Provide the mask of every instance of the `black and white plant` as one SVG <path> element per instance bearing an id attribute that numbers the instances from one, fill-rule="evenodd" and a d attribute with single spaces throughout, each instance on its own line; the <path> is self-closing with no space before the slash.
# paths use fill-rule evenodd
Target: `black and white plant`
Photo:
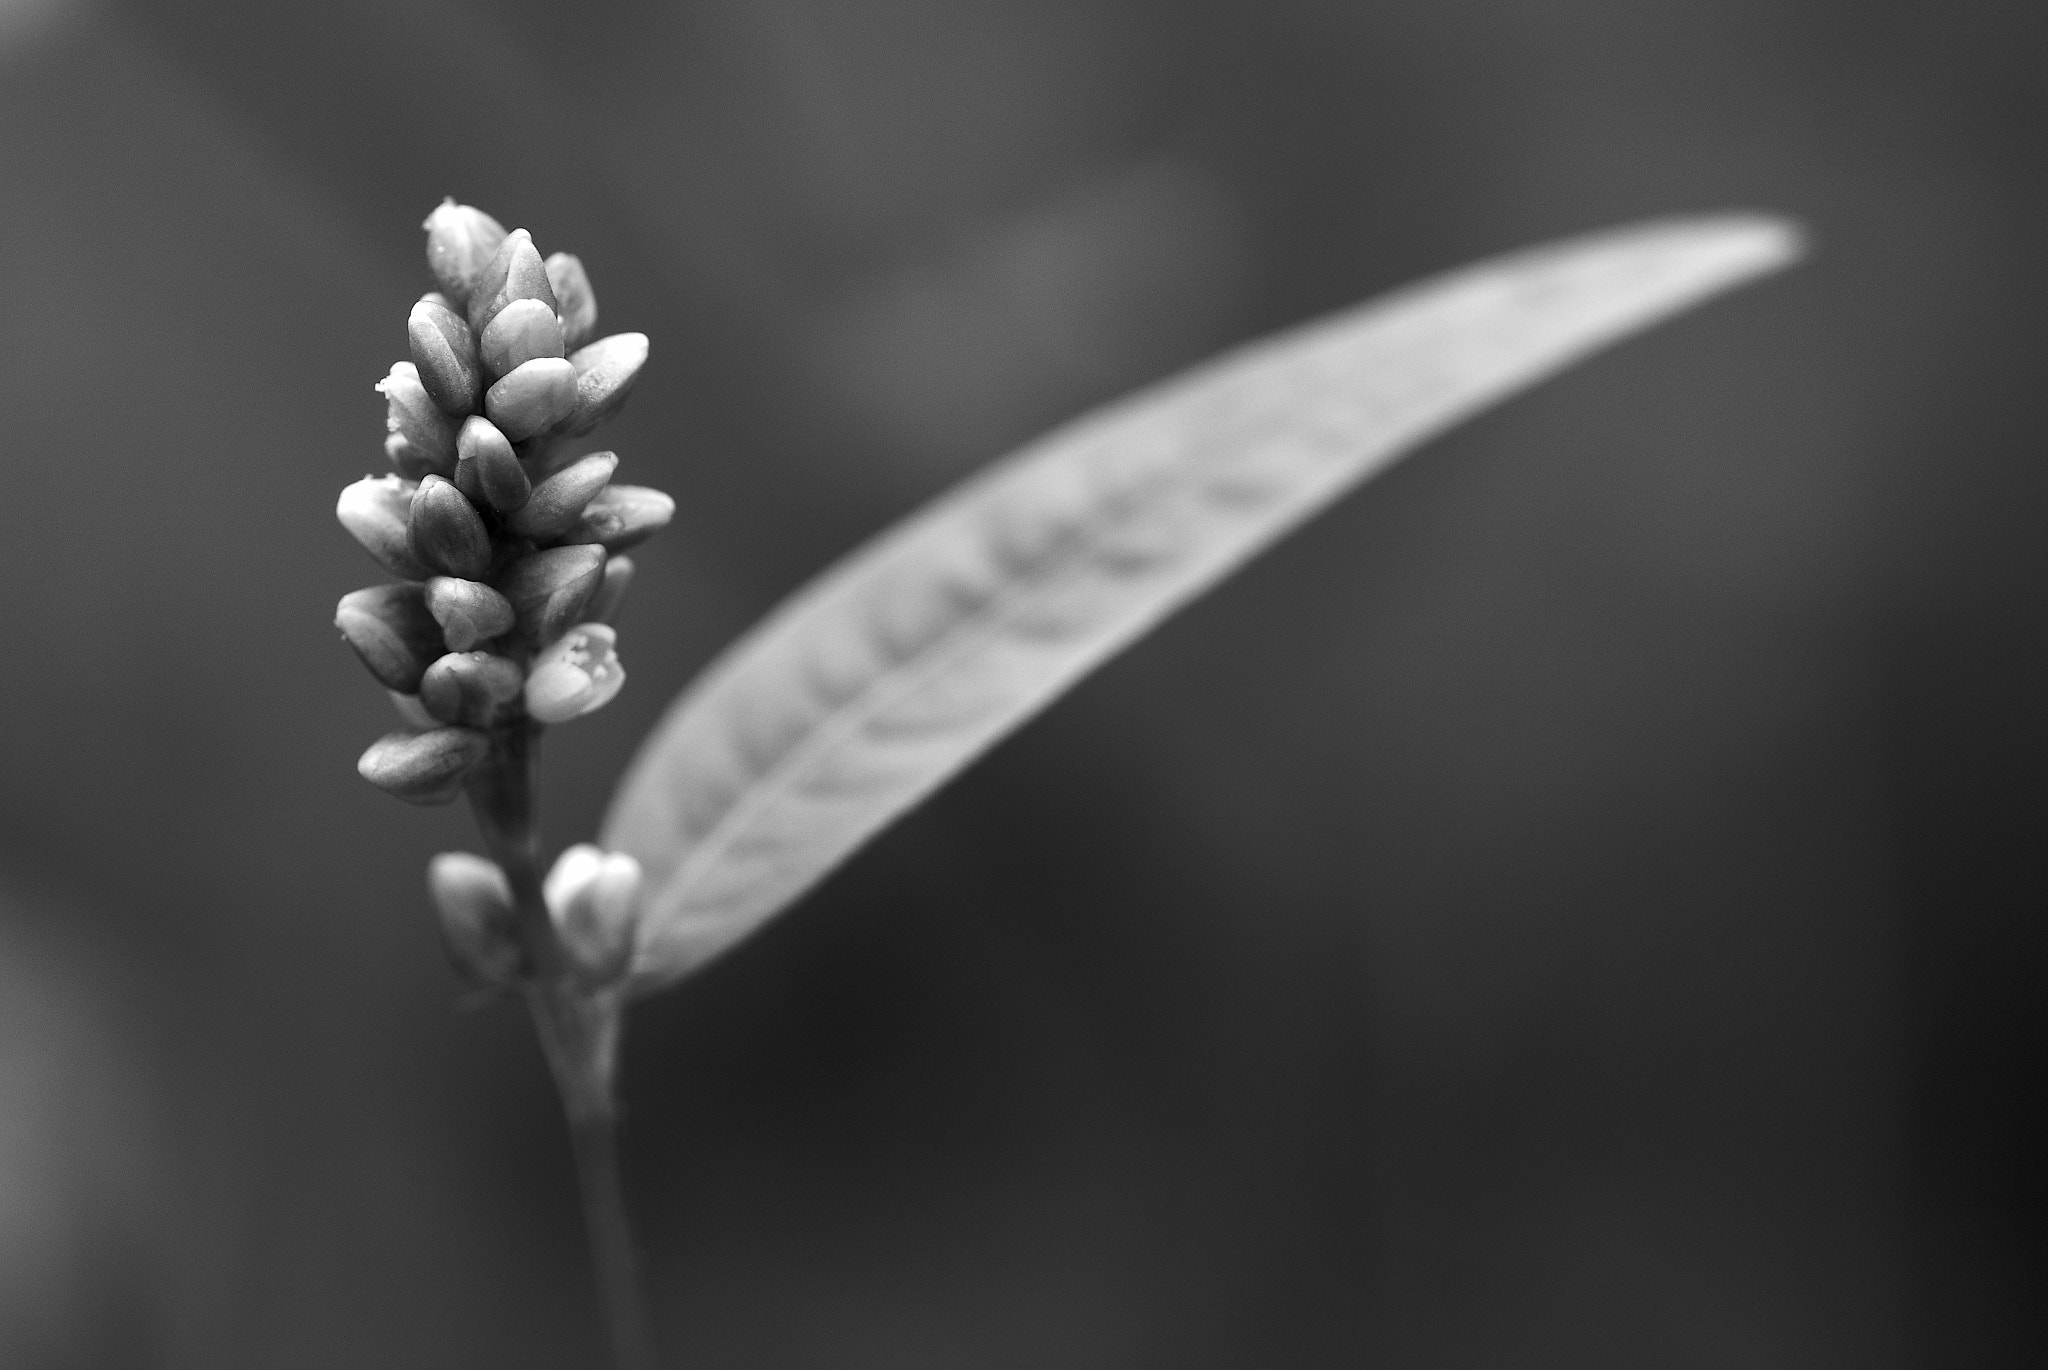
<path id="1" fill-rule="evenodd" d="M 1077 419 L 965 482 L 826 570 L 729 648 L 675 699 L 619 783 L 600 834 L 546 862 L 531 798 L 540 733 L 605 705 L 625 682 L 610 623 L 633 575 L 624 551 L 668 523 L 674 504 L 659 491 L 613 482 L 620 458 L 583 441 L 624 402 L 649 353 L 641 333 L 595 338 L 597 299 L 577 257 L 541 255 L 528 234 L 449 200 L 426 219 L 427 261 L 438 288 L 411 306 L 409 353 L 384 379 L 391 472 L 346 487 L 337 517 L 393 579 L 340 600 L 338 628 L 393 699 L 403 724 L 362 755 L 360 774 L 403 800 L 434 805 L 467 794 L 489 855 L 439 855 L 427 879 L 452 962 L 481 989 L 525 998 L 567 1109 L 614 1357 L 623 1370 L 655 1365 L 617 1168 L 615 1066 L 626 1005 L 677 983 L 760 928 L 878 832 L 1108 657 L 1344 493 L 1442 430 L 1599 348 L 1797 258 L 1799 234 L 1779 219 L 1733 214 L 1647 222 L 1489 260 L 1244 347 Z"/>

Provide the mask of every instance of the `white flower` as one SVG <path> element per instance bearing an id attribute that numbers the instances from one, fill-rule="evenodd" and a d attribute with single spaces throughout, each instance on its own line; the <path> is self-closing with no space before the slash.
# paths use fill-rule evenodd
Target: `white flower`
<path id="1" fill-rule="evenodd" d="M 602 623 L 586 623 L 574 627 L 535 658 L 525 684 L 524 695 L 528 715 L 543 723 L 561 723 L 595 710 L 611 700 L 622 687 L 626 675 L 614 651 L 616 632 Z"/>
<path id="2" fill-rule="evenodd" d="M 580 967 L 596 981 L 613 980 L 629 969 L 637 933 L 638 897 L 643 876 L 638 861 L 623 853 L 607 853 L 592 844 L 579 844 L 563 851 L 543 883 L 543 897 L 562 943 Z"/>

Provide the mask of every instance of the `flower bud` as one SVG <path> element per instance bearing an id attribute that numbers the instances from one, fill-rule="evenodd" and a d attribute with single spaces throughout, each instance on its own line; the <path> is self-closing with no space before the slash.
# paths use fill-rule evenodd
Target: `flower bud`
<path id="1" fill-rule="evenodd" d="M 428 712 L 417 695 L 403 693 L 393 690 L 387 692 L 398 715 L 408 728 L 425 731 L 441 726 L 441 722 Z"/>
<path id="2" fill-rule="evenodd" d="M 543 897 L 563 947 L 588 980 L 600 984 L 618 980 L 630 970 L 637 937 L 639 894 L 643 876 L 637 860 L 623 853 L 606 853 L 591 844 L 577 844 L 562 853 L 543 882 Z"/>
<path id="3" fill-rule="evenodd" d="M 427 233 L 427 259 L 430 270 L 453 306 L 464 306 L 476 281 L 494 257 L 507 235 L 501 225 L 489 215 L 468 205 L 458 205 L 450 198 L 437 207 L 422 225 Z"/>
<path id="4" fill-rule="evenodd" d="M 425 604 L 421 585 L 406 583 L 365 588 L 344 596 L 338 604 L 335 625 L 372 674 L 388 689 L 403 694 L 416 694 L 427 666 L 444 653 L 440 629 Z"/>
<path id="5" fill-rule="evenodd" d="M 601 584 L 583 614 L 590 621 L 612 624 L 616 618 L 632 579 L 635 567 L 630 557 L 613 555 L 606 562 Z"/>
<path id="6" fill-rule="evenodd" d="M 544 265 L 527 230 L 519 228 L 505 237 L 490 261 L 480 274 L 468 298 L 467 317 L 473 331 L 480 337 L 499 312 L 512 301 L 523 299 L 540 300 L 552 314 L 556 304 Z"/>
<path id="7" fill-rule="evenodd" d="M 385 569 L 406 580 L 424 579 L 431 572 L 410 552 L 406 525 L 417 486 L 394 475 L 364 478 L 344 488 L 336 505 L 337 520 Z"/>
<path id="8" fill-rule="evenodd" d="M 487 585 L 467 579 L 437 576 L 424 583 L 425 605 L 438 624 L 449 649 L 458 652 L 468 652 L 481 642 L 503 635 L 513 628 L 516 618 L 512 605 L 505 597 Z"/>
<path id="9" fill-rule="evenodd" d="M 555 297 L 566 349 L 573 350 L 588 342 L 596 327 L 598 312 L 594 292 L 580 260 L 572 254 L 556 253 L 550 255 L 543 264 Z"/>
<path id="10" fill-rule="evenodd" d="M 535 658 L 525 680 L 525 700 L 528 714 L 542 723 L 561 723 L 596 710 L 616 696 L 624 682 L 625 674 L 614 650 L 617 633 L 602 623 L 583 623 L 573 628 Z"/>
<path id="11" fill-rule="evenodd" d="M 520 633 L 545 646 L 582 619 L 584 610 L 602 580 L 605 553 L 601 547 L 555 547 L 533 553 L 512 563 L 497 580 L 497 587 L 512 604 Z"/>
<path id="12" fill-rule="evenodd" d="M 531 487 L 529 478 L 509 440 L 490 420 L 481 416 L 473 416 L 464 421 L 457 438 L 458 455 L 457 485 L 474 503 L 487 504 L 502 514 L 520 508 L 527 500 Z"/>
<path id="13" fill-rule="evenodd" d="M 365 780 L 408 802 L 424 805 L 447 803 L 458 794 L 465 774 L 487 754 L 490 744 L 487 734 L 472 728 L 445 727 L 419 733 L 401 731 L 385 735 L 370 747 L 359 760 L 358 770 Z"/>
<path id="14" fill-rule="evenodd" d="M 579 349 L 569 358 L 577 374 L 577 397 L 574 410 L 560 429 L 565 436 L 579 436 L 592 430 L 618 411 L 645 364 L 649 346 L 647 335 L 635 332 L 609 336 Z"/>
<path id="15" fill-rule="evenodd" d="M 476 983 L 503 988 L 517 984 L 527 969 L 515 904 L 506 875 L 495 863 L 469 853 L 449 852 L 435 856 L 429 866 L 428 882 L 448 954 L 459 973 Z"/>
<path id="16" fill-rule="evenodd" d="M 408 335 L 411 354 L 421 384 L 437 407 L 450 416 L 461 416 L 476 412 L 483 387 L 475 340 L 462 316 L 443 305 L 424 299 L 415 304 L 408 318 Z"/>
<path id="17" fill-rule="evenodd" d="M 669 523 L 675 508 L 673 499 L 663 492 L 647 487 L 624 485 L 610 485 L 595 496 L 583 510 L 574 527 L 560 539 L 567 544 L 600 544 L 610 551 L 622 550 L 638 544 Z"/>
<path id="18" fill-rule="evenodd" d="M 399 476 L 409 481 L 415 482 L 433 472 L 433 465 L 400 433 L 390 433 L 385 440 L 384 447 L 385 454 Z"/>
<path id="19" fill-rule="evenodd" d="M 618 464 L 618 457 L 612 452 L 600 452 L 585 456 L 544 480 L 534 488 L 528 501 L 508 522 L 514 531 L 539 543 L 549 543 L 558 539 L 575 525 L 585 506 L 605 487 Z"/>
<path id="20" fill-rule="evenodd" d="M 452 483 L 438 476 L 428 476 L 421 484 L 412 501 L 407 530 L 408 546 L 416 560 L 437 573 L 468 579 L 480 578 L 489 568 L 491 559 L 490 536 L 476 510 Z"/>
<path id="21" fill-rule="evenodd" d="M 478 472 L 474 464 L 458 460 L 457 468 L 450 481 L 469 503 L 480 510 L 488 503 L 484 496 Z"/>
<path id="22" fill-rule="evenodd" d="M 539 358 L 561 358 L 564 354 L 562 325 L 552 309 L 539 300 L 523 299 L 509 302 L 484 330 L 480 343 L 482 361 L 491 379 L 500 378 L 527 361 Z"/>
<path id="23" fill-rule="evenodd" d="M 518 665 L 506 658 L 479 651 L 450 653 L 435 660 L 425 671 L 419 686 L 419 699 L 429 713 L 439 721 L 485 727 L 499 720 L 509 704 L 521 695 L 525 676 Z"/>
<path id="24" fill-rule="evenodd" d="M 537 358 L 521 364 L 490 387 L 485 396 L 485 411 L 508 439 L 517 442 L 539 434 L 555 426 L 577 408 L 580 394 L 576 369 L 568 360 L 560 358 Z"/>
<path id="25" fill-rule="evenodd" d="M 387 430 L 404 436 L 435 473 L 452 474 L 455 462 L 455 422 L 434 403 L 422 383 L 415 363 L 404 361 L 393 364 L 390 372 L 376 387 L 387 399 Z"/>
<path id="26" fill-rule="evenodd" d="M 514 446 L 530 479 L 537 483 L 555 474 L 581 458 L 583 454 L 575 442 L 551 431 Z"/>

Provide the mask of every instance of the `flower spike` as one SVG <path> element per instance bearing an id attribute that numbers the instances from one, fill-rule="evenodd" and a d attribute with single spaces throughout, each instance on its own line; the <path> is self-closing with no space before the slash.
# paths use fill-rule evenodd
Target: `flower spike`
<path id="1" fill-rule="evenodd" d="M 530 233 L 449 198 L 425 218 L 426 258 L 435 288 L 411 303 L 406 320 L 408 354 L 376 386 L 385 403 L 385 453 L 394 474 L 362 478 L 341 491 L 336 518 L 396 582 L 349 593 L 336 607 L 336 627 L 388 696 L 404 725 L 373 743 L 357 763 L 364 779 L 409 803 L 442 804 L 467 790 L 496 860 L 450 852 L 434 859 L 428 882 L 451 958 L 466 977 L 485 986 L 574 986 L 577 995 L 613 991 L 630 965 L 639 872 L 627 856 L 571 847 L 542 894 L 528 776 L 535 738 L 544 728 L 600 709 L 624 687 L 613 619 L 634 569 L 614 551 L 641 541 L 671 520 L 674 501 L 644 486 L 613 485 L 620 457 L 577 442 L 618 410 L 647 362 L 647 336 L 628 332 L 594 340 L 598 301 L 581 259 L 565 252 L 543 257 Z"/>

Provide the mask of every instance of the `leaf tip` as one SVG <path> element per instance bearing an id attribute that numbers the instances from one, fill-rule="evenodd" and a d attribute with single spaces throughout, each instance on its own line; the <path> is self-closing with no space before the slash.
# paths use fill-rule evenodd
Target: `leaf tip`
<path id="1" fill-rule="evenodd" d="M 1811 252 L 1811 236 L 1804 225 L 1790 217 L 1759 211 L 1730 211 L 1679 220 L 1674 226 L 1700 243 L 1713 245 L 1730 281 L 1765 275 L 1796 265 Z"/>

